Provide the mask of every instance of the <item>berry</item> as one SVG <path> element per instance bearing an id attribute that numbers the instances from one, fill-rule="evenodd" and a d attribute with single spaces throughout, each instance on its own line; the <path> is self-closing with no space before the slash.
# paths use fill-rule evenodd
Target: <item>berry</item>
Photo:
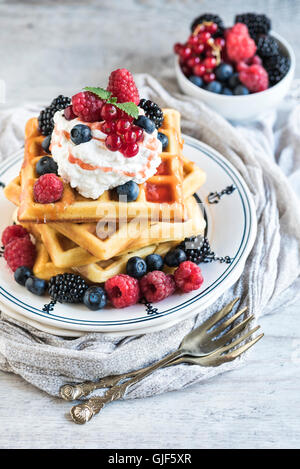
<path id="1" fill-rule="evenodd" d="M 191 30 L 194 31 L 196 27 L 204 22 L 212 22 L 216 24 L 218 28 L 217 33 L 217 35 L 223 35 L 225 28 L 224 24 L 222 20 L 218 15 L 207 13 L 205 13 L 198 17 L 194 20 L 191 26 Z"/>
<path id="2" fill-rule="evenodd" d="M 140 289 L 138 280 L 134 278 L 124 274 L 120 274 L 111 278 L 105 282 L 105 290 L 107 294 L 109 299 L 115 308 L 121 308 L 129 306 L 136 304 L 140 298 Z"/>
<path id="3" fill-rule="evenodd" d="M 126 273 L 130 276 L 136 278 L 140 278 L 144 276 L 146 274 L 147 270 L 147 265 L 145 261 L 141 258 L 137 256 L 134 256 L 128 260 L 126 267 Z"/>
<path id="4" fill-rule="evenodd" d="M 246 70 L 242 70 L 239 74 L 239 78 L 242 84 L 243 84 L 247 87 L 249 91 L 254 92 L 258 92 L 263 91 L 267 89 L 269 84 L 267 71 L 260 65 L 250 65 Z"/>
<path id="5" fill-rule="evenodd" d="M 18 267 L 25 266 L 29 268 L 33 267 L 36 256 L 36 249 L 34 245 L 30 240 L 29 235 L 21 238 L 17 238 L 8 243 L 5 247 L 4 253 L 4 257 L 9 267 L 15 272 Z"/>
<path id="6" fill-rule="evenodd" d="M 212 82 L 206 84 L 204 87 L 205 90 L 215 93 L 221 93 L 222 88 L 222 84 L 220 82 L 216 81 L 212 81 Z"/>
<path id="7" fill-rule="evenodd" d="M 92 139 L 92 135 L 90 127 L 87 126 L 82 124 L 77 124 L 71 129 L 70 133 L 70 137 L 72 141 L 75 145 L 77 145 L 88 142 Z"/>
<path id="8" fill-rule="evenodd" d="M 160 132 L 158 132 L 157 137 L 160 140 L 162 144 L 162 150 L 165 151 L 168 146 L 169 142 L 168 136 Z"/>
<path id="9" fill-rule="evenodd" d="M 105 140 L 106 147 L 111 151 L 117 151 L 121 149 L 122 145 L 122 141 L 120 136 L 116 134 L 112 133 L 107 136 Z"/>
<path id="10" fill-rule="evenodd" d="M 85 292 L 83 298 L 83 302 L 89 309 L 94 311 L 102 309 L 106 306 L 107 302 L 107 297 L 104 289 L 100 287 L 96 286 L 90 286 Z"/>
<path id="11" fill-rule="evenodd" d="M 41 176 L 48 173 L 52 173 L 57 174 L 58 168 L 57 164 L 53 158 L 48 156 L 45 156 L 40 158 L 36 164 L 35 170 L 36 169 L 37 176 Z"/>
<path id="12" fill-rule="evenodd" d="M 264 62 L 264 67 L 268 73 L 270 86 L 273 86 L 277 84 L 287 73 L 290 67 L 290 59 L 285 56 L 277 55 L 267 58 Z"/>
<path id="13" fill-rule="evenodd" d="M 147 268 L 148 272 L 156 270 L 162 270 L 164 265 L 163 257 L 158 254 L 149 254 L 145 259 L 147 266 Z"/>
<path id="14" fill-rule="evenodd" d="M 223 87 L 221 91 L 221 94 L 227 95 L 230 96 L 228 95 L 233 95 L 233 93 L 231 89 L 227 87 Z"/>
<path id="15" fill-rule="evenodd" d="M 272 37 L 268 35 L 259 35 L 256 42 L 257 46 L 257 53 L 258 53 L 260 57 L 265 58 L 273 56 L 278 54 L 279 53 L 279 49 L 277 41 Z"/>
<path id="16" fill-rule="evenodd" d="M 134 125 L 130 128 L 135 132 L 136 136 L 136 141 L 139 142 L 143 141 L 144 137 L 144 131 L 139 127 Z"/>
<path id="17" fill-rule="evenodd" d="M 2 245 L 5 246 L 11 242 L 12 241 L 19 238 L 28 237 L 29 239 L 29 234 L 27 230 L 21 225 L 12 225 L 7 227 L 6 227 L 2 234 Z"/>
<path id="18" fill-rule="evenodd" d="M 113 97 L 117 98 L 118 102 L 133 102 L 138 105 L 140 100 L 139 98 L 139 94 L 132 75 L 127 69 L 123 68 L 124 69 L 118 69 L 114 71 L 110 74 L 107 90 L 111 92 Z"/>
<path id="19" fill-rule="evenodd" d="M 239 62 L 248 59 L 254 55 L 256 51 L 256 46 L 255 42 L 249 35 L 246 27 L 242 29 L 242 25 L 238 23 L 230 29 L 227 34 L 226 41 L 226 52 L 229 59 L 234 62 Z"/>
<path id="20" fill-rule="evenodd" d="M 73 108 L 71 104 L 70 106 L 66 107 L 64 111 L 64 116 L 66 120 L 72 120 L 76 118 L 77 117 L 73 110 Z"/>
<path id="21" fill-rule="evenodd" d="M 62 182 L 56 174 L 51 173 L 47 173 L 39 177 L 35 183 L 33 189 L 35 202 L 43 204 L 52 203 L 56 202 L 61 199 L 63 192 L 64 187 Z"/>
<path id="22" fill-rule="evenodd" d="M 185 261 L 186 259 L 186 255 L 184 251 L 184 250 L 181 249 L 177 247 L 178 248 L 172 249 L 168 252 L 164 258 L 164 262 L 167 266 L 171 267 L 175 267 L 179 266 L 180 263 Z"/>
<path id="23" fill-rule="evenodd" d="M 202 44 L 206 45 L 210 39 L 211 38 L 211 34 L 207 31 L 203 31 L 198 34 L 198 40 L 200 44 Z"/>
<path id="24" fill-rule="evenodd" d="M 208 57 L 204 59 L 203 64 L 205 66 L 206 70 L 211 70 L 215 68 L 217 64 L 217 61 L 215 57 Z"/>
<path id="25" fill-rule="evenodd" d="M 138 197 L 139 193 L 139 187 L 137 183 L 133 181 L 128 181 L 128 182 L 124 184 L 117 187 L 116 186 L 116 191 L 119 196 L 126 196 L 126 201 L 129 202 L 135 201 Z"/>
<path id="26" fill-rule="evenodd" d="M 118 117 L 119 113 L 118 109 L 113 105 L 108 103 L 105 103 L 101 109 L 101 114 L 100 112 L 101 118 L 102 120 L 109 121 L 114 120 Z"/>
<path id="27" fill-rule="evenodd" d="M 173 275 L 167 275 L 163 272 L 159 270 L 155 270 L 145 275 L 140 281 L 141 293 L 149 303 L 161 301 L 169 296 L 174 293 L 175 289 L 175 284 L 174 280 Z"/>
<path id="28" fill-rule="evenodd" d="M 194 75 L 198 77 L 202 77 L 205 73 L 206 71 L 205 66 L 201 63 L 194 65 L 193 71 Z"/>
<path id="29" fill-rule="evenodd" d="M 60 95 L 54 99 L 50 105 L 40 112 L 38 119 L 39 127 L 40 132 L 45 136 L 47 136 L 51 134 L 53 130 L 54 126 L 53 115 L 59 110 L 65 109 L 71 102 L 70 98 Z"/>
<path id="30" fill-rule="evenodd" d="M 186 255 L 186 259 L 195 263 L 199 263 L 204 261 L 206 256 L 211 253 L 210 245 L 209 244 L 208 239 L 203 237 L 201 234 L 197 236 L 191 237 L 186 238 L 180 243 L 178 247 L 184 251 Z"/>
<path id="31" fill-rule="evenodd" d="M 25 286 L 26 281 L 29 277 L 33 275 L 31 269 L 25 266 L 21 266 L 17 268 L 14 273 L 14 278 L 17 283 L 23 286 Z"/>
<path id="32" fill-rule="evenodd" d="M 202 273 L 200 267 L 196 264 L 190 261 L 186 261 L 181 263 L 174 273 L 174 277 L 176 285 L 180 290 L 186 293 L 196 290 L 200 288 L 203 282 L 203 278 Z"/>
<path id="33" fill-rule="evenodd" d="M 231 65 L 225 63 L 221 63 L 215 70 L 214 72 L 216 76 L 217 80 L 223 82 L 229 79 L 233 74 L 233 69 Z"/>
<path id="34" fill-rule="evenodd" d="M 137 143 L 129 143 L 122 147 L 122 153 L 125 157 L 129 158 L 133 157 L 137 155 L 139 151 L 139 147 Z"/>
<path id="35" fill-rule="evenodd" d="M 79 275 L 66 273 L 64 274 L 60 274 L 52 277 L 49 282 L 48 289 L 49 294 L 52 300 L 57 301 L 61 303 L 81 303 L 85 292 L 88 288 L 88 286 L 84 279 Z"/>
<path id="36" fill-rule="evenodd" d="M 124 142 L 129 144 L 130 143 L 136 143 L 137 139 L 137 133 L 131 128 L 125 132 L 123 136 L 123 138 Z"/>
<path id="37" fill-rule="evenodd" d="M 237 85 L 233 90 L 233 94 L 236 95 L 247 95 L 249 94 L 249 90 L 244 86 L 240 84 L 241 85 Z"/>
<path id="38" fill-rule="evenodd" d="M 128 119 L 124 118 L 123 118 L 116 120 L 116 132 L 120 135 L 124 135 L 131 127 L 131 123 Z"/>
<path id="39" fill-rule="evenodd" d="M 101 123 L 101 131 L 106 134 L 115 133 L 116 129 L 116 125 L 114 121 L 105 121 Z"/>
<path id="40" fill-rule="evenodd" d="M 206 73 L 203 75 L 203 79 L 205 83 L 209 83 L 215 80 L 215 78 L 216 78 L 214 73 L 212 72 L 208 72 L 210 73 Z"/>
<path id="41" fill-rule="evenodd" d="M 155 123 L 149 118 L 143 115 L 139 115 L 139 116 L 136 120 L 135 118 L 134 124 L 138 126 L 144 130 L 146 132 L 150 134 L 154 132 L 155 128 Z"/>
<path id="42" fill-rule="evenodd" d="M 51 135 L 49 135 L 43 140 L 42 144 L 41 144 L 44 151 L 49 154 L 50 153 L 50 149 L 49 146 L 50 148 L 51 139 Z"/>
<path id="43" fill-rule="evenodd" d="M 46 280 L 38 278 L 34 276 L 29 276 L 31 277 L 28 277 L 25 283 L 25 286 L 27 290 L 34 294 L 39 296 L 43 296 L 46 292 L 47 288 L 47 284 Z"/>
<path id="44" fill-rule="evenodd" d="M 227 83 L 230 88 L 233 89 L 240 84 L 239 75 L 238 73 L 235 73 L 229 78 Z"/>
<path id="45" fill-rule="evenodd" d="M 179 54 L 182 60 L 185 61 L 192 55 L 192 51 L 191 47 L 187 46 L 183 46 L 179 51 Z"/>
<path id="46" fill-rule="evenodd" d="M 72 107 L 73 111 L 77 117 L 79 117 L 82 121 L 91 122 L 97 121 L 101 120 L 101 110 L 104 103 L 100 98 L 93 93 L 89 91 L 85 91 L 78 93 L 72 97 Z"/>
<path id="47" fill-rule="evenodd" d="M 188 67 L 192 68 L 196 65 L 200 63 L 200 57 L 196 56 L 194 57 L 190 57 L 192 58 L 188 59 L 187 64 Z M 204 47 L 203 48 L 204 50 Z"/>
<path id="48" fill-rule="evenodd" d="M 235 17 L 235 23 L 243 23 L 247 25 L 249 33 L 252 38 L 256 38 L 260 34 L 268 34 L 271 29 L 271 21 L 266 15 L 262 14 L 248 13 L 243 13 L 245 14 L 240 14 Z"/>
<path id="49" fill-rule="evenodd" d="M 198 55 L 202 54 L 205 48 L 205 45 L 202 43 L 198 43 L 193 46 L 193 52 Z M 192 60 L 192 56 L 187 62 L 187 63 L 189 66 L 188 61 L 189 63 L 191 58 Z M 197 35 L 197 37 L 197 42 L 199 39 Z M 199 61 L 195 61 L 198 63 L 199 63 Z"/>
<path id="50" fill-rule="evenodd" d="M 150 100 L 141 99 L 139 104 L 139 108 L 140 107 L 144 110 L 146 117 L 150 118 L 154 123 L 156 128 L 160 128 L 162 124 L 164 119 L 162 110 L 161 109 L 156 103 Z"/>

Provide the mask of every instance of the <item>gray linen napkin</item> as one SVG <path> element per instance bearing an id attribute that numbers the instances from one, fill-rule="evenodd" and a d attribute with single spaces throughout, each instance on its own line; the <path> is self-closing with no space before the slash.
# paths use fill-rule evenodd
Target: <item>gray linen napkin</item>
<path id="1" fill-rule="evenodd" d="M 0 369 L 18 374 L 34 385 L 52 395 L 58 395 L 60 386 L 66 383 L 98 379 L 104 376 L 121 373 L 142 367 L 154 362 L 178 347 L 184 335 L 218 309 L 238 295 L 241 299 L 240 305 L 249 305 L 249 314 L 254 314 L 256 319 L 262 314 L 274 312 L 281 306 L 296 298 L 299 291 L 300 255 L 300 212 L 296 192 L 300 187 L 299 125 L 300 121 L 299 88 L 297 83 L 279 110 L 263 116 L 257 121 L 248 125 L 233 126 L 200 102 L 189 97 L 168 92 L 150 75 L 137 75 L 136 80 L 142 96 L 151 98 L 163 106 L 178 109 L 182 116 L 182 128 L 184 132 L 197 138 L 217 149 L 236 167 L 247 183 L 255 201 L 258 223 L 257 238 L 240 279 L 210 307 L 204 312 L 163 331 L 131 337 L 113 338 L 95 332 L 76 339 L 66 339 L 39 331 L 29 326 L 0 314 Z M 124 398 L 138 398 L 182 388 L 238 366 L 245 360 L 240 359 L 217 368 L 204 368 L 184 364 L 158 371 L 130 389 Z M 20 109 L 11 109 L 0 112 L 0 155 L 2 160 L 22 145 L 23 130 L 26 119 L 38 112 L 39 107 L 30 105 Z M 168 89 L 176 88 L 173 81 L 168 80 Z"/>

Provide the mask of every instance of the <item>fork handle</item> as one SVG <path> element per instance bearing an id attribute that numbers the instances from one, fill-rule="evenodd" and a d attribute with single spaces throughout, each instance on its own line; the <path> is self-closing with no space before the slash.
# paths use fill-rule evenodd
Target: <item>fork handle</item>
<path id="1" fill-rule="evenodd" d="M 87 402 L 72 407 L 70 413 L 74 423 L 83 424 L 89 421 L 94 415 L 98 414 L 107 403 L 117 400 L 123 397 L 129 387 L 135 384 L 154 372 L 156 370 L 175 360 L 183 355 L 183 350 L 177 350 L 154 364 L 144 369 L 140 370 L 139 374 L 124 383 L 112 387 L 101 397 L 92 397 Z"/>

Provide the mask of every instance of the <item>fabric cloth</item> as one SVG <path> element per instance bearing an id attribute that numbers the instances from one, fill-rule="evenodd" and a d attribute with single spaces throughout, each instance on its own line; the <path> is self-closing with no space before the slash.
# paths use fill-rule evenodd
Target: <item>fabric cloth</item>
<path id="1" fill-rule="evenodd" d="M 257 238 L 240 279 L 210 307 L 204 312 L 163 331 L 129 337 L 116 338 L 97 333 L 91 333 L 75 339 L 68 339 L 42 332 L 0 314 L 0 369 L 18 374 L 34 385 L 52 395 L 57 396 L 62 385 L 70 382 L 75 383 L 130 371 L 153 363 L 177 348 L 185 335 L 207 317 L 237 296 L 241 297 L 240 306 L 248 305 L 250 314 L 254 314 L 257 320 L 260 315 L 276 311 L 282 305 L 296 299 L 299 291 L 300 255 L 300 219 L 299 202 L 296 193 L 300 194 L 300 119 L 299 86 L 296 82 L 294 88 L 278 110 L 269 113 L 252 123 L 234 126 L 201 103 L 190 97 L 178 94 L 173 82 L 168 80 L 168 91 L 150 75 L 137 75 L 136 80 L 142 96 L 150 98 L 162 106 L 177 109 L 181 112 L 183 132 L 205 142 L 223 154 L 238 170 L 246 182 L 253 196 L 256 208 L 258 223 Z M 239 359 L 216 368 L 205 368 L 183 364 L 159 370 L 130 389 L 124 398 L 139 398 L 182 388 L 238 366 L 245 360 Z M 0 155 L 2 160 L 22 146 L 24 124 L 28 118 L 38 113 L 40 106 L 30 104 L 23 108 L 7 109 L 0 112 Z"/>

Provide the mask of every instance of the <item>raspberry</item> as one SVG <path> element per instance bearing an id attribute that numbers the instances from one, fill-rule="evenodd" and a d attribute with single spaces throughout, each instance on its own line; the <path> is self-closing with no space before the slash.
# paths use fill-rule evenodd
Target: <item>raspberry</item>
<path id="1" fill-rule="evenodd" d="M 63 192 L 64 187 L 61 179 L 53 173 L 48 173 L 39 177 L 35 183 L 33 189 L 35 202 L 43 204 L 52 203 L 57 201 L 61 199 Z"/>
<path id="2" fill-rule="evenodd" d="M 105 289 L 107 293 L 109 299 L 115 308 L 121 308 L 136 304 L 140 297 L 140 290 L 138 280 L 125 274 L 120 274 L 111 278 L 105 282 Z"/>
<path id="3" fill-rule="evenodd" d="M 145 275 L 140 281 L 141 292 L 148 302 L 157 302 L 162 300 L 166 298 L 172 294 L 175 290 L 175 284 L 174 280 L 173 275 L 167 275 L 161 271 L 155 270 Z"/>
<path id="4" fill-rule="evenodd" d="M 260 65 L 255 65 L 255 64 L 248 67 L 244 70 L 240 70 L 239 77 L 240 81 L 252 92 L 258 92 L 263 91 L 267 89 L 269 85 L 268 74 L 266 70 Z"/>
<path id="5" fill-rule="evenodd" d="M 234 62 L 238 62 L 243 61 L 250 58 L 255 54 L 256 50 L 256 45 L 254 40 L 249 36 L 247 27 L 240 23 L 238 23 L 228 31 L 226 38 L 226 49 L 227 55 L 230 60 Z"/>
<path id="6" fill-rule="evenodd" d="M 83 121 L 89 122 L 100 121 L 101 119 L 100 112 L 101 114 L 101 109 L 104 103 L 102 100 L 93 93 L 89 91 L 86 91 L 75 94 L 72 98 L 72 107 L 74 114 L 80 118 Z"/>
<path id="7" fill-rule="evenodd" d="M 3 246 L 5 246 L 12 241 L 18 238 L 29 237 L 29 233 L 28 232 L 23 226 L 19 225 L 11 225 L 13 226 L 9 226 L 3 231 L 2 236 L 2 242 Z"/>
<path id="8" fill-rule="evenodd" d="M 33 267 L 36 255 L 36 250 L 34 244 L 30 241 L 29 235 L 21 238 L 17 238 L 13 240 L 5 246 L 4 257 L 9 267 L 15 272 L 18 267 L 25 266 L 31 269 Z"/>
<path id="9" fill-rule="evenodd" d="M 123 68 L 124 69 L 118 69 L 114 71 L 110 74 L 107 90 L 111 92 L 113 96 L 117 98 L 119 103 L 126 102 L 134 102 L 137 106 L 140 100 L 139 97 L 139 93 L 136 86 L 132 75 L 127 69 Z"/>
<path id="10" fill-rule="evenodd" d="M 200 288 L 203 282 L 203 278 L 201 270 L 199 266 L 194 263 L 190 261 L 183 261 L 180 265 L 176 270 L 174 274 L 174 277 L 176 285 L 180 290 L 186 293 Z"/>

